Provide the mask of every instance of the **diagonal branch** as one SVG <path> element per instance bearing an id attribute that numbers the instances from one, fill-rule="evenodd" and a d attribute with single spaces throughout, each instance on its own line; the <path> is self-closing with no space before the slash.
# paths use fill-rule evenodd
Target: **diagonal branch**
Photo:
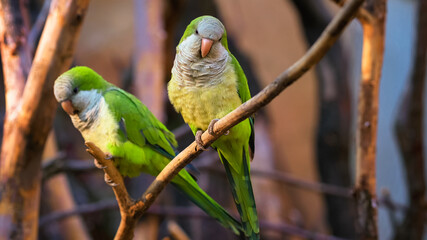
<path id="1" fill-rule="evenodd" d="M 120 209 L 121 219 L 120 225 L 115 237 L 115 239 L 132 239 L 134 235 L 134 228 L 138 219 L 130 210 L 135 203 L 131 198 L 126 189 L 123 179 L 121 175 L 111 160 L 107 160 L 107 156 L 97 146 L 90 142 L 86 142 L 87 150 L 101 165 L 105 167 L 103 170 L 106 175 L 117 185 L 112 187 L 114 192 Z"/>
<path id="2" fill-rule="evenodd" d="M 372 19 L 372 15 L 364 8 L 360 8 L 356 14 L 357 19 L 362 22 L 366 21 L 370 21 Z M 343 7 L 347 0 L 330 0 L 339 6 Z"/>

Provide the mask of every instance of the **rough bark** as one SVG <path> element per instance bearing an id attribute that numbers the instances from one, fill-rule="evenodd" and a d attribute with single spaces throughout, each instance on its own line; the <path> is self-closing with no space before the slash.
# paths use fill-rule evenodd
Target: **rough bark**
<path id="1" fill-rule="evenodd" d="M 28 75 L 28 80 L 22 92 L 9 98 L 8 92 L 16 90 L 13 84 L 16 80 L 14 72 L 9 74 L 6 69 L 13 69 L 13 66 L 4 64 L 5 73 L 4 78 L 10 88 L 6 90 L 7 104 L 13 104 L 14 108 L 7 109 L 7 114 L 13 121 L 13 125 L 5 123 L 5 130 L 1 152 L 0 185 L 0 231 L 0 238 L 25 239 L 35 239 L 37 235 L 37 230 L 40 190 L 40 170 L 41 156 L 48 133 L 51 126 L 56 108 L 56 104 L 53 94 L 53 83 L 57 76 L 69 67 L 73 53 L 74 47 L 85 12 L 88 5 L 88 0 L 57 0 L 52 2 L 49 15 L 32 65 Z M 7 11 L 5 0 L 2 4 L 2 10 Z M 10 50 L 14 53 L 13 43 Z M 20 42 L 15 49 L 19 50 Z M 27 76 L 21 76 L 24 80 Z"/>
<path id="2" fill-rule="evenodd" d="M 377 130 L 378 108 L 379 85 L 383 61 L 386 7 L 386 0 L 368 0 L 364 7 L 369 14 L 369 18 L 361 20 L 363 31 L 363 40 L 362 63 L 358 109 L 358 120 L 356 136 L 356 185 L 355 196 L 357 212 L 356 229 L 361 239 L 378 239 L 377 226 L 376 182 L 376 150 Z"/>
<path id="3" fill-rule="evenodd" d="M 418 3 L 418 21 L 415 46 L 413 68 L 410 77 L 407 90 L 402 103 L 399 109 L 395 127 L 397 137 L 402 155 L 404 168 L 408 188 L 409 206 L 403 221 L 396 230 L 394 239 L 423 239 L 426 216 L 426 186 L 424 168 L 425 170 L 424 159 L 425 155 L 424 150 L 424 139 L 423 114 L 424 110 L 426 66 L 427 62 L 427 1 L 420 0 Z"/>
<path id="4" fill-rule="evenodd" d="M 351 181 L 349 152 L 350 134 L 350 96 L 348 86 L 348 76 L 347 71 L 346 56 L 339 40 L 319 63 L 316 67 L 316 75 L 319 83 L 318 86 L 319 120 L 317 128 L 317 163 L 319 168 L 319 172 L 322 182 L 343 187 L 350 187 Z M 294 3 L 299 12 L 302 22 L 308 43 L 312 45 L 330 20 L 332 16 L 329 10 L 322 1 L 317 2 L 310 0 L 293 0 Z M 354 238 L 355 231 L 354 226 L 354 209 L 351 200 L 329 195 L 325 195 L 326 202 L 328 210 L 327 217 L 333 234 L 340 237 L 347 237 Z"/>

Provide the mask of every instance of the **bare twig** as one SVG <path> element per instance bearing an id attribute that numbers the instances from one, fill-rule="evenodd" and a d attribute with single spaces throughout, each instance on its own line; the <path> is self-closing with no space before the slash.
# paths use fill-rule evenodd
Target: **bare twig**
<path id="1" fill-rule="evenodd" d="M 177 223 L 178 222 L 173 221 L 169 221 L 167 225 L 167 228 L 169 233 L 172 237 L 173 239 L 178 240 L 190 240 L 190 238 L 185 232 Z"/>
<path id="2" fill-rule="evenodd" d="M 352 196 L 353 190 L 349 188 L 341 187 L 328 184 L 321 183 L 308 181 L 296 178 L 290 174 L 288 174 L 276 171 L 267 171 L 255 169 L 251 169 L 251 176 L 265 178 L 273 180 L 296 187 L 298 187 L 309 190 L 322 193 L 340 197 L 349 198 Z M 222 174 L 226 174 L 224 170 L 213 167 L 207 166 L 199 166 L 198 169 L 202 171 L 204 170 Z"/>
<path id="3" fill-rule="evenodd" d="M 109 200 L 104 200 L 99 202 L 93 203 L 84 204 L 77 206 L 77 208 L 59 212 L 54 212 L 49 214 L 45 216 L 41 216 L 39 222 L 39 228 L 42 228 L 53 222 L 62 220 L 75 215 L 80 215 L 94 213 L 110 209 L 118 209 L 117 201 L 113 199 Z"/>
<path id="4" fill-rule="evenodd" d="M 88 214 L 104 210 L 117 209 L 117 205 L 114 200 L 105 200 L 100 202 L 81 205 L 78 208 L 66 211 L 54 213 L 44 216 L 40 220 L 40 227 L 44 227 L 55 221 L 59 221 L 77 214 Z M 343 239 L 314 232 L 285 223 L 275 224 L 261 219 L 260 224 L 261 229 L 276 231 L 283 234 L 305 237 L 309 239 L 343 240 Z M 206 218 L 211 219 L 209 216 L 198 208 L 195 207 L 159 206 L 154 205 L 148 209 L 146 213 L 149 214 L 164 216 L 171 216 L 191 218 Z"/>
<path id="5" fill-rule="evenodd" d="M 356 16 L 360 21 L 369 21 L 372 17 L 370 13 L 365 9 L 364 8 L 360 8 L 357 13 Z M 348 1 L 346 0 L 330 0 L 333 2 L 337 4 L 337 5 L 342 7 Z"/>
<path id="6" fill-rule="evenodd" d="M 49 13 L 50 5 L 52 0 L 45 0 L 41 9 L 37 17 L 35 22 L 32 27 L 28 35 L 28 45 L 31 55 L 34 55 L 35 51 L 36 51 L 37 41 L 41 34 L 45 25 L 46 20 Z"/>
<path id="7" fill-rule="evenodd" d="M 134 228 L 136 223 L 138 219 L 132 211 L 131 209 L 135 203 L 130 197 L 124 184 L 123 179 L 121 175 L 116 168 L 111 160 L 108 160 L 104 152 L 103 152 L 91 142 L 87 142 L 86 145 L 88 148 L 87 150 L 101 165 L 105 166 L 104 171 L 107 176 L 117 185 L 112 187 L 114 192 L 120 209 L 121 219 L 120 225 L 115 237 L 115 239 L 132 239 L 134 234 Z"/>
<path id="8" fill-rule="evenodd" d="M 252 169 L 250 174 L 255 177 L 259 177 L 273 180 L 296 187 L 340 197 L 348 198 L 352 196 L 353 189 L 342 187 L 329 184 L 319 183 L 296 178 L 290 174 L 288 174 L 276 171 L 267 171 Z M 63 172 L 84 172 L 97 170 L 94 164 L 88 160 L 66 160 L 60 157 L 58 157 L 46 162 L 43 167 L 43 181 L 44 181 L 57 174 Z M 197 169 L 202 171 L 205 170 L 221 174 L 225 174 L 225 170 L 207 166 L 198 166 Z"/>
<path id="9" fill-rule="evenodd" d="M 367 0 L 366 9 L 372 17 L 365 21 L 361 21 L 363 30 L 363 42 L 362 63 L 358 109 L 358 125 L 356 135 L 356 186 L 355 195 L 357 212 L 356 228 L 361 239 L 377 239 L 377 210 L 375 205 L 376 187 L 376 143 L 377 131 L 379 84 L 383 60 L 384 47 L 385 15 L 386 17 L 385 8 L 386 0 Z"/>

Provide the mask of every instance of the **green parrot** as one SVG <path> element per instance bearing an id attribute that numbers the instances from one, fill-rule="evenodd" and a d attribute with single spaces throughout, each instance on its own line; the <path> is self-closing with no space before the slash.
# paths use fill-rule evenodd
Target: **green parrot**
<path id="1" fill-rule="evenodd" d="M 65 111 L 69 114 L 74 125 L 80 132 L 85 140 L 95 143 L 101 150 L 110 154 L 115 164 L 122 175 L 132 177 L 136 176 L 143 172 L 157 176 L 175 155 L 174 149 L 177 145 L 174 135 L 134 96 L 106 81 L 92 69 L 80 66 L 72 68 L 57 78 L 54 85 L 54 93 L 57 100 Z M 186 195 L 197 205 L 209 215 L 217 220 L 225 227 L 229 228 L 236 234 L 241 234 L 241 224 L 231 216 L 216 202 L 201 189 L 191 175 L 184 168 L 172 179 L 171 183 Z"/>
<path id="2" fill-rule="evenodd" d="M 171 79 L 168 84 L 168 96 L 176 111 L 181 114 L 185 122 L 189 125 L 196 137 L 198 147 L 204 149 L 201 135 L 206 129 L 213 135 L 213 126 L 215 122 L 251 98 L 246 76 L 238 62 L 228 49 L 226 29 L 219 20 L 211 16 L 203 16 L 193 20 L 187 27 L 177 47 Z M 211 145 L 217 151 L 226 171 L 227 176 L 230 183 L 235 202 L 240 215 L 245 235 L 250 239 L 259 239 L 259 226 L 255 201 L 250 178 L 250 162 L 253 158 L 254 148 L 254 135 L 253 118 L 251 117 L 234 126 L 226 135 L 222 136 Z"/>

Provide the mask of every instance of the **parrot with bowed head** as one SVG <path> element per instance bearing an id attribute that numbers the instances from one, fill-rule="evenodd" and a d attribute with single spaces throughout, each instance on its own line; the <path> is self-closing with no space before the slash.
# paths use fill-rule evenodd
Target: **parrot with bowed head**
<path id="1" fill-rule="evenodd" d="M 195 135 L 198 147 L 204 149 L 201 134 L 206 130 L 213 134 L 213 127 L 215 122 L 251 98 L 246 76 L 235 57 L 231 54 L 228 48 L 226 31 L 222 23 L 217 19 L 211 16 L 203 16 L 193 20 L 187 27 L 176 49 L 176 54 L 171 79 L 168 84 L 168 92 L 169 98 L 174 107 L 182 116 L 184 120 L 190 127 Z M 227 176 L 230 183 L 235 202 L 240 215 L 245 235 L 250 239 L 259 239 L 259 226 L 254 196 L 250 176 L 250 162 L 253 156 L 254 146 L 254 137 L 253 118 L 251 117 L 234 126 L 228 133 L 215 141 L 211 146 L 217 151 L 226 171 Z"/>
<path id="2" fill-rule="evenodd" d="M 57 78 L 54 85 L 54 93 L 57 100 L 65 111 L 69 114 L 74 125 L 80 132 L 85 140 L 96 144 L 101 150 L 110 154 L 115 164 L 122 175 L 132 177 L 136 176 L 143 172 L 157 176 L 175 155 L 174 149 L 177 145 L 174 135 L 134 96 L 106 81 L 94 71 L 87 67 L 74 67 Z M 171 180 L 172 184 L 180 190 L 209 215 L 217 220 L 225 227 L 230 228 L 236 235 L 241 233 L 241 224 L 231 216 L 217 203 L 200 188 L 189 173 L 184 168 Z"/>

